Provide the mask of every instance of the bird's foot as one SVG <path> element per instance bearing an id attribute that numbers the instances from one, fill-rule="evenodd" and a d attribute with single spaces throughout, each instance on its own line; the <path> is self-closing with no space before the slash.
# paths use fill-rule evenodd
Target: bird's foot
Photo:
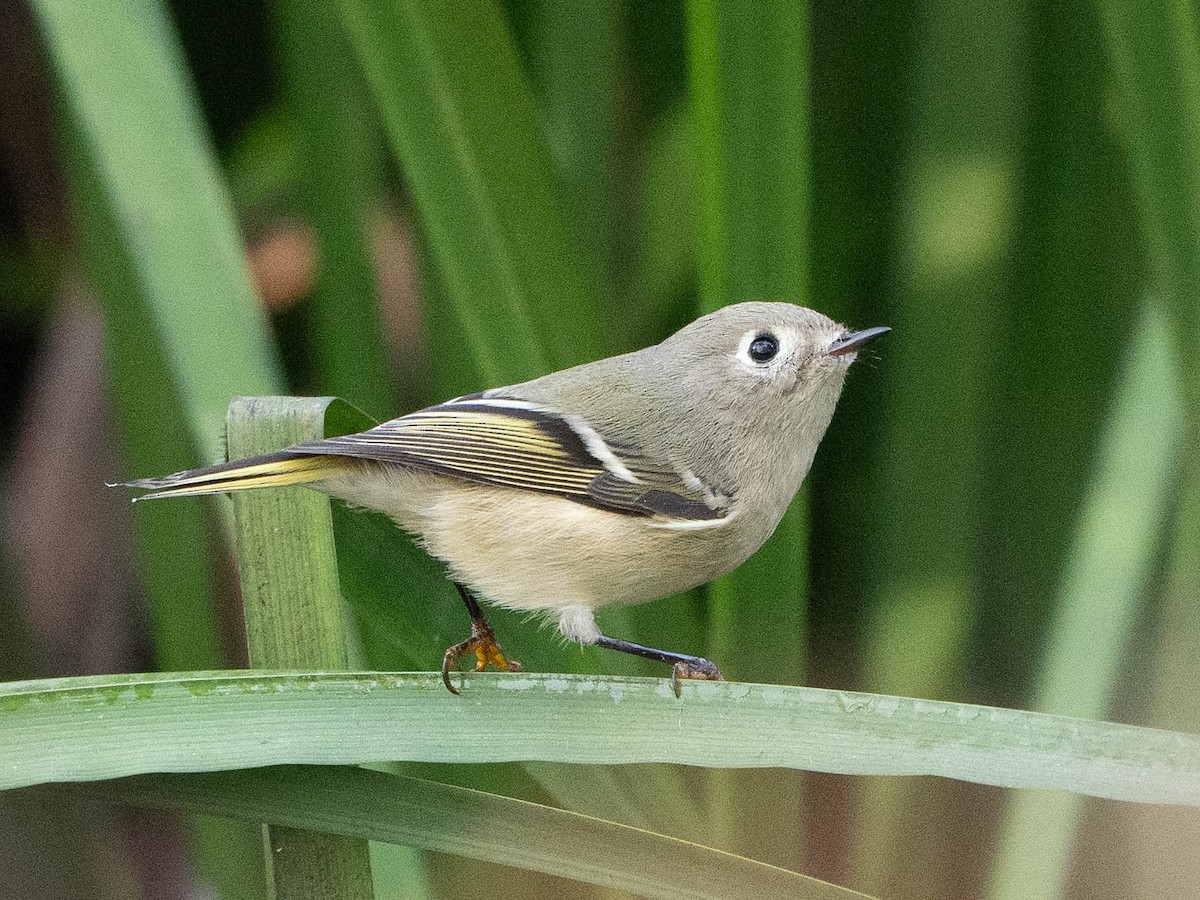
<path id="1" fill-rule="evenodd" d="M 709 660 L 698 657 L 688 657 L 674 663 L 672 671 L 671 682 L 674 694 L 678 699 L 681 695 L 681 679 L 720 681 L 725 680 L 717 666 Z"/>
<path id="2" fill-rule="evenodd" d="M 677 699 L 681 696 L 681 679 L 723 681 L 724 677 L 715 664 L 708 660 L 700 657 L 657 649 L 601 635 L 594 642 L 596 646 L 619 651 L 647 659 L 672 665 L 671 685 Z"/>
<path id="3" fill-rule="evenodd" d="M 450 671 L 462 657 L 474 654 L 476 660 L 475 671 L 484 671 L 489 664 L 501 670 L 520 672 L 522 667 L 518 661 L 506 658 L 496 640 L 493 632 L 486 619 L 481 618 L 472 620 L 471 637 L 447 649 L 444 655 L 441 673 L 443 682 L 450 692 L 457 695 L 459 691 L 450 682 Z"/>

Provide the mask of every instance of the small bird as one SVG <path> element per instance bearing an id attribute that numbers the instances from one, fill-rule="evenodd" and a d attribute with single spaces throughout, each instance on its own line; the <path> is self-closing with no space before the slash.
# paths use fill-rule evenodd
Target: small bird
<path id="1" fill-rule="evenodd" d="M 462 657 L 473 654 L 477 668 L 520 669 L 504 655 L 478 601 L 548 614 L 565 638 L 670 664 L 676 697 L 680 679 L 722 679 L 718 666 L 704 658 L 646 647 L 600 634 L 593 614 L 598 607 L 656 600 L 716 579 L 748 559 L 774 531 L 804 479 L 832 417 L 847 371 L 862 346 L 889 328 L 850 331 L 819 312 L 788 303 L 746 302 L 703 316 L 655 346 L 570 368 L 522 383 L 467 395 L 394 419 L 360 433 L 298 444 L 276 452 L 126 484 L 153 491 L 139 499 L 208 494 L 297 484 L 388 515 L 446 565 L 471 617 L 470 637 L 446 650 L 441 670 L 445 686 L 455 694 L 449 673 Z"/>

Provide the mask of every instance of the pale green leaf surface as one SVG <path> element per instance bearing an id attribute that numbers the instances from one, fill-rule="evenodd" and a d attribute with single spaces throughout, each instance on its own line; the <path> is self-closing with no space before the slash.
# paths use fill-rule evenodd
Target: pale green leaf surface
<path id="1" fill-rule="evenodd" d="M 1200 109 L 1195 101 L 1200 89 L 1200 51 L 1194 5 L 1180 0 L 1159 0 L 1137 3 L 1126 0 L 1102 0 L 1098 5 L 1105 32 L 1116 102 L 1115 110 L 1126 148 L 1154 280 L 1153 289 L 1166 302 L 1184 399 L 1185 448 L 1178 494 L 1174 543 L 1162 619 L 1162 648 L 1156 659 L 1151 720 L 1192 728 L 1200 721 L 1200 702 L 1195 687 L 1200 674 L 1200 621 L 1195 600 L 1200 589 L 1200 555 L 1195 551 L 1200 539 L 1200 370 L 1194 363 L 1200 339 L 1200 177 Z"/>
<path id="2" fill-rule="evenodd" d="M 1186 444 L 1176 496 L 1177 507 L 1170 561 L 1159 622 L 1159 648 L 1154 658 L 1148 720 L 1173 727 L 1200 728 L 1200 618 L 1196 601 L 1200 591 L 1200 384 L 1200 369 L 1194 363 L 1200 344 L 1200 154 L 1200 41 L 1197 33 L 1195 4 L 1180 0 L 1102 0 L 1097 4 L 1104 27 L 1119 131 L 1125 143 L 1154 281 L 1151 288 L 1167 302 L 1185 401 Z M 1200 826 L 1184 821 L 1167 833 L 1135 838 L 1134 885 L 1147 896 L 1161 896 L 1169 890 L 1170 872 L 1181 860 L 1194 860 Z M 1194 885 L 1194 866 L 1184 877 Z"/>
<path id="3" fill-rule="evenodd" d="M 6 749 L 0 787 L 17 787 L 51 781 L 80 781 L 159 771 L 201 771 L 289 763 L 356 763 L 387 760 L 478 762 L 536 760 L 584 763 L 671 762 L 705 766 L 802 768 L 846 774 L 939 775 L 1007 787 L 1055 788 L 1115 799 L 1200 806 L 1200 736 L 1003 709 L 828 690 L 725 682 L 686 682 L 677 701 L 666 679 L 485 673 L 460 678 L 461 697 L 447 693 L 437 673 L 295 673 L 225 672 L 88 677 L 16 682 L 0 686 L 0 735 Z"/>

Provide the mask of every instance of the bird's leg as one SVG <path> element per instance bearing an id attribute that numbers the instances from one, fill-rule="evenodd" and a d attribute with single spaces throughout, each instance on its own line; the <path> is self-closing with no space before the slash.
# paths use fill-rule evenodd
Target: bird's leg
<path id="1" fill-rule="evenodd" d="M 455 585 L 471 617 L 471 637 L 447 649 L 443 658 L 442 679 L 447 689 L 452 693 L 458 695 L 458 691 L 451 683 L 449 675 L 451 669 L 461 657 L 473 653 L 476 658 L 476 671 L 483 671 L 489 663 L 500 669 L 517 672 L 521 671 L 520 663 L 513 659 L 506 659 L 495 639 L 494 633 L 479 604 L 463 585 L 456 582 Z"/>
<path id="2" fill-rule="evenodd" d="M 714 680 L 719 681 L 725 680 L 716 665 L 710 661 L 700 657 L 660 650 L 601 635 L 594 642 L 595 646 L 610 649 L 673 665 L 671 681 L 673 690 L 678 699 L 681 692 L 680 679 Z"/>

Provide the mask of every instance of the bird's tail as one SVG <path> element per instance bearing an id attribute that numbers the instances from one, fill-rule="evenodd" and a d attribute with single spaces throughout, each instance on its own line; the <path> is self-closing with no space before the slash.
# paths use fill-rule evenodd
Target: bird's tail
<path id="1" fill-rule="evenodd" d="M 109 486 L 145 489 L 151 492 L 134 499 L 139 500 L 212 494 L 281 486 L 309 484 L 323 480 L 348 465 L 346 460 L 326 455 L 310 455 L 287 450 L 152 478 L 141 479 Z"/>

